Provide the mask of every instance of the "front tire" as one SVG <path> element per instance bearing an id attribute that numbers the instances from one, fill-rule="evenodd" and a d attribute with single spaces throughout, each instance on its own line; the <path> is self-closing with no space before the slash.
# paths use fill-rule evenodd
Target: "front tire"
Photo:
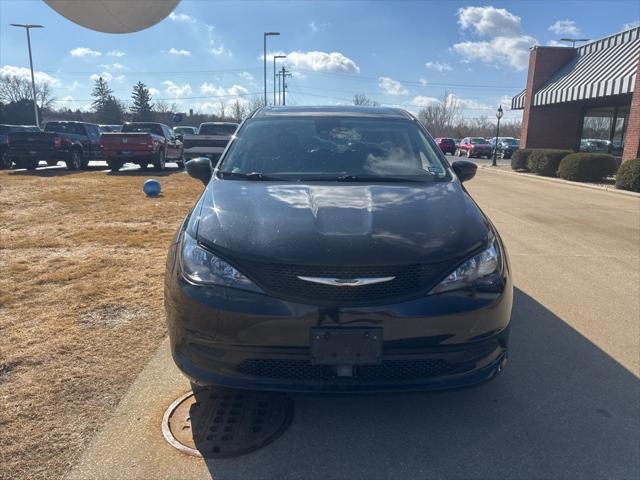
<path id="1" fill-rule="evenodd" d="M 0 151 L 0 169 L 7 169 L 11 168 L 12 162 L 11 158 L 10 158 L 6 152 L 2 151 L 1 153 Z"/>
<path id="2" fill-rule="evenodd" d="M 156 171 L 164 171 L 166 167 L 166 155 L 164 150 L 160 150 L 155 161 L 153 163 L 154 166 Z"/>
<path id="3" fill-rule="evenodd" d="M 76 148 L 71 151 L 71 158 L 66 161 L 67 169 L 71 171 L 76 171 L 82 169 L 83 163 L 82 153 Z"/>
<path id="4" fill-rule="evenodd" d="M 123 165 L 121 161 L 117 160 L 107 160 L 107 164 L 112 172 L 116 172 L 119 171 L 122 166 Z"/>

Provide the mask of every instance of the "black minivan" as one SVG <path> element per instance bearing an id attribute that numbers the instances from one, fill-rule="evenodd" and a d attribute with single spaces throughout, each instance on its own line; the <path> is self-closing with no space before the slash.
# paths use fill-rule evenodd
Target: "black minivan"
<path id="1" fill-rule="evenodd" d="M 444 389 L 472 385 L 495 377 L 506 364 L 513 291 L 508 256 L 499 234 L 462 185 L 476 174 L 476 165 L 463 160 L 450 165 L 430 135 L 412 114 L 395 108 L 341 107 L 268 107 L 257 110 L 239 127 L 215 169 L 205 157 L 187 162 L 188 173 L 204 182 L 206 188 L 180 228 L 168 253 L 165 282 L 165 304 L 173 357 L 179 368 L 196 384 L 249 389 L 312 392 L 358 392 Z"/>

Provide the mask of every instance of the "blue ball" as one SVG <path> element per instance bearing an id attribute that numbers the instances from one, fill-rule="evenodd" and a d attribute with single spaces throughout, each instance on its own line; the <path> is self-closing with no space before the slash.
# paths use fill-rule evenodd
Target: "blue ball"
<path id="1" fill-rule="evenodd" d="M 148 196 L 154 197 L 159 195 L 161 191 L 161 187 L 160 182 L 154 179 L 149 179 L 144 182 L 143 189 L 144 193 Z"/>

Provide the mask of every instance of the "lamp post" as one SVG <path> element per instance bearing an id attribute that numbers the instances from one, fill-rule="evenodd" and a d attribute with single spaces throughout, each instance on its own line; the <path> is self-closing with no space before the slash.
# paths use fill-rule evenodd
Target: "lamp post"
<path id="1" fill-rule="evenodd" d="M 500 119 L 502 118 L 503 114 L 503 110 L 501 106 L 501 104 L 496 112 L 497 124 L 496 137 L 494 143 L 493 153 L 492 166 L 497 166 L 497 162 L 496 158 L 497 152 L 497 146 L 499 139 L 499 133 Z"/>
<path id="2" fill-rule="evenodd" d="M 263 32 L 263 53 L 264 51 L 263 59 L 264 73 L 263 77 L 264 83 L 264 102 L 265 106 L 268 105 L 267 96 L 267 81 L 266 77 L 267 73 L 267 57 L 266 42 L 267 36 L 278 36 L 281 34 L 278 32 Z"/>
<path id="3" fill-rule="evenodd" d="M 273 89 L 274 101 L 274 105 L 277 105 L 276 98 L 276 60 L 278 59 L 282 59 L 286 58 L 286 55 L 274 55 L 273 60 Z"/>
<path id="4" fill-rule="evenodd" d="M 31 49 L 30 38 L 30 28 L 45 28 L 41 25 L 33 24 L 11 24 L 11 26 L 25 28 L 27 34 L 28 48 L 30 67 L 32 88 L 34 109 L 35 117 L 35 125 L 39 127 L 39 123 L 37 101 L 35 84 L 33 66 Z"/>

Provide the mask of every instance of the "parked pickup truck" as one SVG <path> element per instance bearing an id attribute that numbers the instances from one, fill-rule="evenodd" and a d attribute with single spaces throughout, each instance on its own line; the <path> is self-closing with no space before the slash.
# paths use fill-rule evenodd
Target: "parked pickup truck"
<path id="1" fill-rule="evenodd" d="M 7 151 L 8 149 L 9 141 L 8 134 L 11 132 L 40 132 L 39 127 L 26 125 L 16 125 L 0 124 L 0 169 L 6 169 L 11 168 L 13 162 Z"/>
<path id="2" fill-rule="evenodd" d="M 198 157 L 207 157 L 215 164 L 223 153 L 231 137 L 236 131 L 238 124 L 229 122 L 209 122 L 201 124 L 196 135 L 185 134 L 183 137 L 184 155 L 186 160 Z"/>
<path id="3" fill-rule="evenodd" d="M 68 121 L 53 121 L 46 124 L 43 131 L 31 132 L 8 132 L 8 147 L 7 152 L 18 168 L 33 170 L 38 166 L 40 160 L 45 160 L 50 165 L 55 165 L 59 161 L 65 162 L 68 170 L 76 170 L 85 169 L 91 160 L 100 160 L 102 156 L 100 145 L 100 132 L 97 125 L 82 122 Z"/>
<path id="4" fill-rule="evenodd" d="M 164 170 L 167 161 L 177 162 L 179 169 L 185 165 L 182 155 L 182 144 L 174 135 L 169 127 L 161 123 L 143 122 L 133 122 L 123 124 L 121 132 L 117 133 L 102 133 L 101 143 L 105 159 L 112 171 L 117 171 L 126 163 L 134 163 L 138 165 L 145 170 L 150 162 L 158 172 Z"/>

